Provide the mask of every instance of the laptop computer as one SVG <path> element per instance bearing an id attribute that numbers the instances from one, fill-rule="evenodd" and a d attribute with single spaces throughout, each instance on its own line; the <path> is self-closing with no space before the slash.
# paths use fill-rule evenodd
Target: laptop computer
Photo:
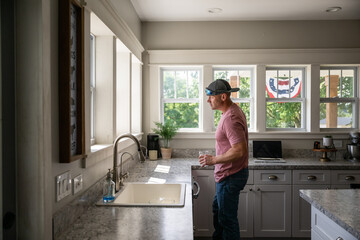
<path id="1" fill-rule="evenodd" d="M 281 141 L 255 141 L 254 139 L 253 144 L 253 154 L 254 162 L 257 163 L 282 163 L 286 162 L 282 157 L 282 148 Z"/>

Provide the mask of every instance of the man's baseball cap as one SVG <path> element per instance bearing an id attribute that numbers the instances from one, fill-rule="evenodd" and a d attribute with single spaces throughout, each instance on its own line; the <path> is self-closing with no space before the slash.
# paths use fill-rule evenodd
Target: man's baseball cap
<path id="1" fill-rule="evenodd" d="M 223 79 L 218 79 L 216 80 L 210 84 L 209 85 L 205 90 L 206 95 L 208 96 L 212 96 L 224 93 L 232 92 L 236 92 L 239 91 L 239 88 L 231 88 L 230 84 L 225 80 Z"/>

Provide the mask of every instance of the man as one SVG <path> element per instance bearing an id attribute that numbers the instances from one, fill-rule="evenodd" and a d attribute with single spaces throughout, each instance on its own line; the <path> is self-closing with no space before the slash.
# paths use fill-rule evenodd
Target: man
<path id="1" fill-rule="evenodd" d="M 213 110 L 220 110 L 222 113 L 220 121 L 215 134 L 216 140 L 216 156 L 208 155 L 199 156 L 199 162 L 201 166 L 210 165 L 215 165 L 214 173 L 216 185 L 216 194 L 213 201 L 213 222 L 215 230 L 213 234 L 213 239 L 240 239 L 239 225 L 237 215 L 240 192 L 246 184 L 248 177 L 248 132 L 246 118 L 239 106 L 232 102 L 230 96 L 231 92 L 239 91 L 239 88 L 231 88 L 228 82 L 222 79 L 217 79 L 206 88 L 206 93 L 208 97 L 207 101 Z"/>

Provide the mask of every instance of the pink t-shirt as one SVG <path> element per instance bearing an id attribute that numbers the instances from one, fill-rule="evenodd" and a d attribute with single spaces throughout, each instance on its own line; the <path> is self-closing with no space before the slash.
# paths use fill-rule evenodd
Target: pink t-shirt
<path id="1" fill-rule="evenodd" d="M 216 140 L 216 155 L 221 155 L 227 152 L 232 146 L 232 145 L 246 141 L 246 145 L 248 146 L 248 131 L 247 126 L 246 117 L 242 110 L 234 102 L 227 111 L 221 115 L 221 118 L 215 134 Z M 224 163 L 216 164 L 214 172 L 215 180 L 216 182 L 220 182 L 226 177 L 235 173 L 248 166 L 248 150 L 246 154 L 241 157 L 237 160 L 233 162 L 229 163 Z"/>

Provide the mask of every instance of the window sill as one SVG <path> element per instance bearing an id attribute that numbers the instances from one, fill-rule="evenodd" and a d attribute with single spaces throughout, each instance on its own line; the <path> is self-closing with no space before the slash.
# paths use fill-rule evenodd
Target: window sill
<path id="1" fill-rule="evenodd" d="M 316 140 L 321 139 L 325 135 L 332 135 L 336 139 L 341 139 L 345 140 L 349 138 L 349 132 L 320 132 L 316 133 L 304 132 L 297 132 L 271 131 L 269 132 L 260 133 L 258 132 L 249 132 L 249 140 L 266 139 L 278 139 L 282 140 L 291 139 L 303 139 Z M 190 139 L 195 140 L 204 140 L 215 139 L 215 132 L 178 132 L 173 139 L 176 140 Z"/>
<path id="2" fill-rule="evenodd" d="M 88 168 L 95 165 L 100 162 L 106 159 L 113 157 L 113 144 L 95 144 L 91 146 L 90 151 L 87 158 L 83 161 L 83 168 Z M 118 151 L 120 152 L 124 149 L 134 144 L 135 144 L 131 139 L 126 138 L 122 139 L 118 142 Z M 139 143 L 141 141 L 143 134 L 144 133 L 136 133 L 132 134 L 139 140 Z"/>

